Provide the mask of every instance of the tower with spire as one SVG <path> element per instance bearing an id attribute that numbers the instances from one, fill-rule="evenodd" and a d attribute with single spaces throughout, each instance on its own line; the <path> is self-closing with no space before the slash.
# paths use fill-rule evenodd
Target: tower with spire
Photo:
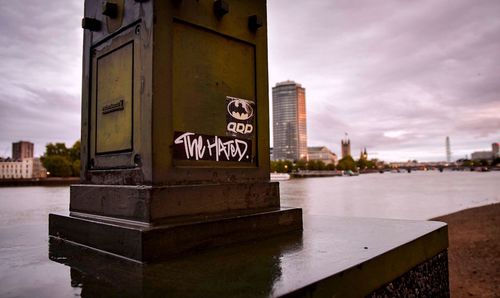
<path id="1" fill-rule="evenodd" d="M 360 155 L 360 159 L 368 160 L 366 159 L 368 159 L 368 155 L 366 147 L 365 146 L 364 150 L 361 150 Z"/>
<path id="2" fill-rule="evenodd" d="M 351 152 L 350 141 L 347 133 L 345 133 L 345 137 L 342 141 L 341 139 L 342 158 L 344 158 L 348 156 L 351 156 Z"/>

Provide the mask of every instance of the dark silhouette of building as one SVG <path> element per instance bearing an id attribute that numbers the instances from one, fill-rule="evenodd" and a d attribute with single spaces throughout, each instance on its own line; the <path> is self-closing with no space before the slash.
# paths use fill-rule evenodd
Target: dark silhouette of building
<path id="1" fill-rule="evenodd" d="M 350 141 L 348 137 L 347 132 L 345 138 L 346 139 L 341 140 L 341 144 L 342 158 L 344 158 L 348 156 L 351 156 L 351 146 Z"/>
<path id="2" fill-rule="evenodd" d="M 473 152 L 471 155 L 471 159 L 474 160 L 492 160 L 498 157 L 499 157 L 499 144 L 497 143 L 492 143 L 492 150 L 490 151 L 481 151 Z"/>
<path id="3" fill-rule="evenodd" d="M 368 154 L 365 146 L 364 150 L 361 150 L 360 155 L 360 159 L 362 159 L 367 160 L 368 158 Z"/>
<path id="4" fill-rule="evenodd" d="M 34 144 L 30 142 L 24 141 L 20 141 L 12 144 L 12 159 L 15 160 L 19 160 L 27 158 L 33 158 L 34 156 Z"/>

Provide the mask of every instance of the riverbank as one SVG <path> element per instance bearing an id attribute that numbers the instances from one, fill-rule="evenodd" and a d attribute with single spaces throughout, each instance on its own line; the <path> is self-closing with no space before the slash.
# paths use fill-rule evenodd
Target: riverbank
<path id="1" fill-rule="evenodd" d="M 450 286 L 451 297 L 498 297 L 500 290 L 500 203 L 470 209 L 432 219 L 448 223 L 449 227 L 449 264 Z"/>
<path id="2" fill-rule="evenodd" d="M 68 186 L 72 184 L 78 184 L 81 179 L 78 177 L 69 177 L 67 178 L 56 178 L 34 179 L 10 179 L 0 180 L 0 187 L 15 187 L 36 186 Z"/>

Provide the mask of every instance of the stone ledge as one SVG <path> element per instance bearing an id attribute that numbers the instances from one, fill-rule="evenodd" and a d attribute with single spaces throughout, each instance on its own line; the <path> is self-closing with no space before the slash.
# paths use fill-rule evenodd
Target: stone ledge
<path id="1" fill-rule="evenodd" d="M 314 216 L 305 216 L 303 233 L 286 233 L 279 236 L 206 250 L 190 255 L 180 256 L 158 264 L 146 265 L 123 261 L 87 249 L 83 250 L 51 239 L 51 259 L 72 266 L 72 276 L 85 275 L 83 287 L 116 295 L 125 294 L 137 296 L 156 296 L 167 293 L 172 296 L 188 296 L 219 297 L 238 296 L 243 297 L 312 296 L 361 297 L 377 293 L 415 268 L 445 254 L 448 242 L 446 224 L 438 222 Z M 447 280 L 447 272 L 440 270 L 439 280 Z M 99 289 L 99 283 L 107 286 Z M 431 287 L 432 283 L 426 283 L 425 287 Z M 447 290 L 445 284 L 442 289 Z"/>
<path id="2" fill-rule="evenodd" d="M 245 241 L 268 237 L 287 232 L 302 230 L 302 210 L 295 208 L 282 208 L 248 214 L 194 220 L 154 226 L 149 226 L 139 222 L 135 226 L 132 221 L 122 222 L 118 221 L 114 222 L 110 221 L 78 217 L 71 215 L 49 214 L 49 236 L 74 243 L 108 253 L 141 262 L 153 262 L 195 250 L 210 248 Z"/>

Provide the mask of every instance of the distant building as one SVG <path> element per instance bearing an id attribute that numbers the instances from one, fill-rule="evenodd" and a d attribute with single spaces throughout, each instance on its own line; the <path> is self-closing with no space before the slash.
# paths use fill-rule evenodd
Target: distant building
<path id="1" fill-rule="evenodd" d="M 15 160 L 19 160 L 27 158 L 33 158 L 34 156 L 34 144 L 30 142 L 24 141 L 18 141 L 20 142 L 13 143 L 12 146 L 12 159 Z"/>
<path id="2" fill-rule="evenodd" d="M 451 150 L 450 139 L 448 135 L 445 140 L 446 154 L 446 160 L 449 164 L 451 161 Z"/>
<path id="3" fill-rule="evenodd" d="M 324 146 L 319 146 L 321 147 L 308 147 L 308 159 L 311 160 L 318 161 L 322 161 L 325 165 L 332 164 L 337 165 L 338 161 L 337 160 L 337 155 L 329 150 L 328 148 Z"/>
<path id="4" fill-rule="evenodd" d="M 0 159 L 0 179 L 24 179 L 43 178 L 47 178 L 47 171 L 43 166 L 39 158 L 25 158 L 20 160 L 6 159 Z"/>
<path id="5" fill-rule="evenodd" d="M 409 160 L 406 162 L 390 162 L 389 165 L 392 168 L 409 168 L 418 167 L 420 164 L 416 161 Z"/>
<path id="6" fill-rule="evenodd" d="M 294 161 L 302 159 L 307 159 L 307 139 L 306 116 L 305 89 L 298 83 L 291 81 L 279 82 L 272 88 L 273 108 L 273 160 L 290 160 Z"/>
<path id="7" fill-rule="evenodd" d="M 350 141 L 348 137 L 347 132 L 346 135 L 345 139 L 341 140 L 341 146 L 342 158 L 344 158 L 348 156 L 352 156 L 351 153 L 351 146 Z"/>
<path id="8" fill-rule="evenodd" d="M 471 159 L 474 160 L 492 160 L 495 158 L 499 157 L 499 144 L 497 143 L 492 143 L 492 151 L 481 151 L 473 152 L 471 155 Z"/>
<path id="9" fill-rule="evenodd" d="M 488 160 L 492 159 L 493 154 L 492 151 L 476 151 L 471 154 L 471 159 L 474 160 Z"/>
<path id="10" fill-rule="evenodd" d="M 20 141 L 12 144 L 12 158 L 0 158 L 0 179 L 22 179 L 45 178 L 47 177 L 47 172 L 39 158 L 34 158 L 34 144 L 30 142 Z"/>
<path id="11" fill-rule="evenodd" d="M 360 159 L 368 160 L 368 154 L 365 146 L 364 150 L 361 150 L 360 155 Z"/>

